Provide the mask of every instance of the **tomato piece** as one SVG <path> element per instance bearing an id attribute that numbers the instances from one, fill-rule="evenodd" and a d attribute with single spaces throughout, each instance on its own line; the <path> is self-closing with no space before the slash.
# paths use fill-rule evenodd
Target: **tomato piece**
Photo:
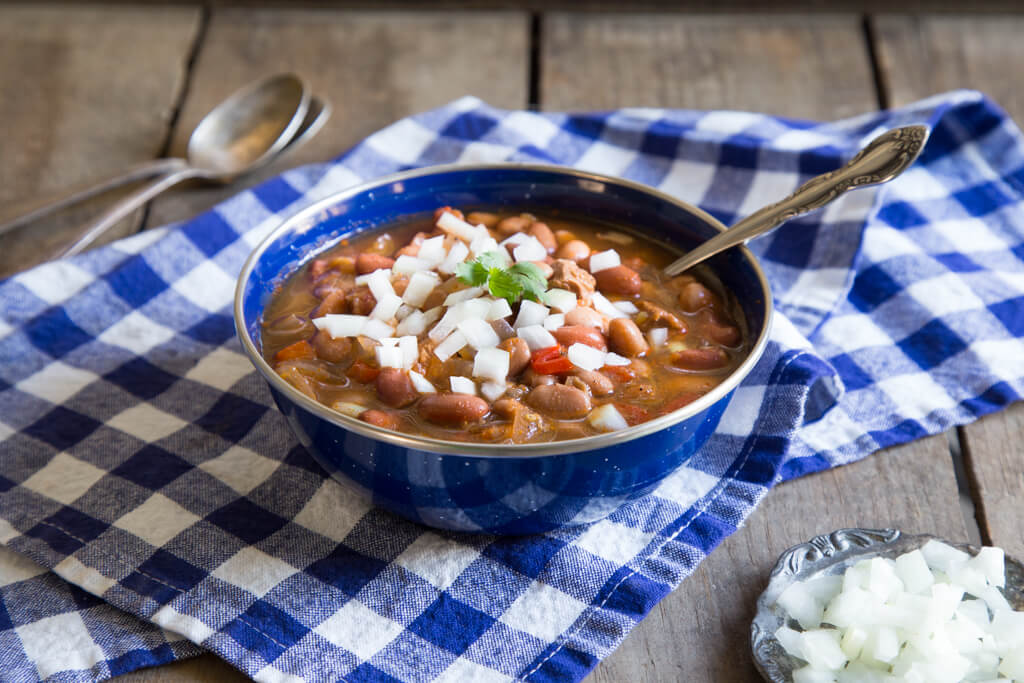
<path id="1" fill-rule="evenodd" d="M 279 350 L 275 355 L 275 360 L 280 361 L 300 359 L 314 359 L 316 355 L 315 351 L 310 343 L 305 340 L 301 340 Z"/>
<path id="2" fill-rule="evenodd" d="M 573 366 L 571 362 L 564 354 L 563 346 L 557 345 L 535 351 L 532 355 L 531 360 L 531 367 L 533 371 L 539 374 L 561 374 L 569 372 Z"/>
<path id="3" fill-rule="evenodd" d="M 639 406 L 627 403 L 616 403 L 615 406 L 626 421 L 631 426 L 647 421 L 650 417 L 649 411 Z"/>
<path id="4" fill-rule="evenodd" d="M 375 381 L 377 377 L 380 373 L 380 369 L 372 366 L 362 361 L 357 360 L 350 367 L 347 373 L 348 376 L 358 382 L 365 384 Z"/>
<path id="5" fill-rule="evenodd" d="M 620 383 L 628 383 L 636 378 L 636 373 L 628 366 L 621 366 L 607 365 L 599 369 L 601 373 L 607 376 L 611 379 Z"/>

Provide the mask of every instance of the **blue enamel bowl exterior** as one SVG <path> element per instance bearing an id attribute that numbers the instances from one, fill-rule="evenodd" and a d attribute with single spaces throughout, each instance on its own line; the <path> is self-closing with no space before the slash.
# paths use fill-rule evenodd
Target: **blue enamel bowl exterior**
<path id="1" fill-rule="evenodd" d="M 291 217 L 269 234 L 248 260 L 240 274 L 235 301 L 236 326 L 245 351 L 269 385 L 275 401 L 300 441 L 329 473 L 392 512 L 430 526 L 452 530 L 504 534 L 536 533 L 600 520 L 624 504 L 648 494 L 689 459 L 713 433 L 737 384 L 748 374 L 764 350 L 771 316 L 771 295 L 758 263 L 745 248 L 730 250 L 710 261 L 711 270 L 740 303 L 752 349 L 744 363 L 711 393 L 677 411 L 621 431 L 569 441 L 508 445 L 456 442 L 386 431 L 333 411 L 298 392 L 275 373 L 260 355 L 260 328 L 263 308 L 283 280 L 315 255 L 344 239 L 448 204 L 462 208 L 497 207 L 592 218 L 637 229 L 673 248 L 685 250 L 725 228 L 706 213 L 640 184 L 555 166 L 501 164 L 477 166 L 441 166 L 400 173 L 336 194 Z"/>

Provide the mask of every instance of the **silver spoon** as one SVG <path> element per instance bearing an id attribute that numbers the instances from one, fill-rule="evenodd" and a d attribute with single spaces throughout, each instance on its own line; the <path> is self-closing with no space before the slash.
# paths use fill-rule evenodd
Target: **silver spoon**
<path id="1" fill-rule="evenodd" d="M 666 267 L 663 271 L 670 276 L 675 276 L 728 248 L 741 244 L 752 238 L 770 231 L 792 218 L 825 206 L 849 190 L 886 182 L 898 176 L 917 158 L 927 141 L 929 129 L 921 125 L 912 125 L 891 130 L 877 137 L 861 150 L 850 162 L 836 170 L 812 178 L 785 199 L 763 208 L 703 243 Z"/>
<path id="2" fill-rule="evenodd" d="M 137 208 L 167 189 L 187 179 L 197 178 L 225 182 L 268 163 L 293 139 L 302 126 L 309 109 L 310 95 L 302 80 L 293 74 L 280 74 L 251 84 L 233 94 L 208 113 L 194 130 L 189 140 L 185 159 L 158 160 L 162 164 L 160 177 L 120 201 L 91 224 L 77 241 L 59 253 L 58 257 L 70 256 L 81 252 L 98 237 Z"/>

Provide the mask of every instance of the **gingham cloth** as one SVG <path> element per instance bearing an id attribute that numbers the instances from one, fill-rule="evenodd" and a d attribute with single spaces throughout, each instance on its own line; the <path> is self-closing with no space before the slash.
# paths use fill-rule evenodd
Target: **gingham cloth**
<path id="1" fill-rule="evenodd" d="M 823 125 L 745 113 L 633 109 L 591 114 L 508 112 L 471 98 L 392 124 L 332 163 L 297 169 L 232 199 L 180 227 L 151 231 L 73 259 L 38 267 L 0 284 L 0 542 L 61 576 L 40 574 L 11 552 L 3 557 L 0 663 L 3 680 L 92 679 L 195 652 L 158 626 L 211 650 L 260 681 L 578 681 L 621 642 L 632 627 L 746 517 L 771 486 L 788 478 L 853 461 L 877 449 L 945 430 L 1018 400 L 1024 386 L 1024 219 L 1021 201 L 1024 138 L 1009 119 L 978 92 L 955 92 L 902 109 Z M 235 339 L 230 307 L 236 274 L 249 250 L 288 213 L 346 186 L 396 170 L 433 163 L 526 160 L 560 163 L 649 183 L 731 222 L 847 159 L 866 141 L 888 127 L 924 121 L 934 129 L 918 164 L 888 186 L 856 192 L 753 243 L 773 285 L 779 312 L 765 358 L 738 390 L 709 445 L 652 495 L 591 526 L 520 538 L 459 535 L 429 530 L 368 506 L 328 479 L 292 437 Z"/>

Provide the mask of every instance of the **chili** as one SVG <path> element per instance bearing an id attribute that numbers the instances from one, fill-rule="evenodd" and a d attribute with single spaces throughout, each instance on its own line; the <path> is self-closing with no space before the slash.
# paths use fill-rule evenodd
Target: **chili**
<path id="1" fill-rule="evenodd" d="M 564 348 L 560 345 L 559 345 L 536 350 L 531 357 L 531 367 L 537 374 L 553 375 L 568 373 L 574 366 L 564 353 Z"/>

